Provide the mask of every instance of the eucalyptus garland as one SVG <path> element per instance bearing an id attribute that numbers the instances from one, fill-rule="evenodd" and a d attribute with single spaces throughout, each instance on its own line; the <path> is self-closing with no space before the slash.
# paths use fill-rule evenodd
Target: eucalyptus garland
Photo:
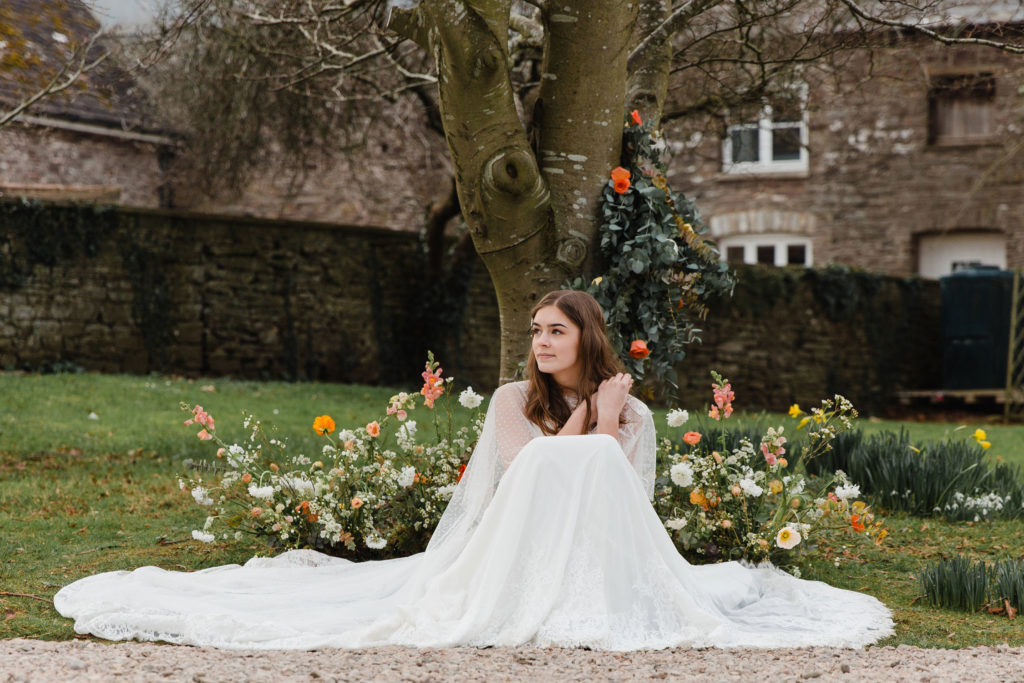
<path id="1" fill-rule="evenodd" d="M 603 192 L 602 221 L 599 231 L 603 271 L 590 282 L 578 277 L 569 286 L 586 291 L 595 297 L 604 309 L 610 340 L 635 378 L 654 377 L 677 389 L 676 365 L 685 357 L 685 345 L 699 340 L 697 323 L 708 315 L 707 302 L 713 296 L 732 292 L 736 279 L 714 245 L 703 237 L 708 232 L 693 201 L 668 187 L 665 165 L 659 157 L 665 146 L 658 134 L 633 111 L 624 130 L 622 166 L 614 169 Z"/>

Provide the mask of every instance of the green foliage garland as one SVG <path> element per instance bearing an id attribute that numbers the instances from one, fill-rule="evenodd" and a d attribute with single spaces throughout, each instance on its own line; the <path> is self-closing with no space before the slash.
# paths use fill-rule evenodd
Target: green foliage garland
<path id="1" fill-rule="evenodd" d="M 707 315 L 706 301 L 713 296 L 731 293 L 736 280 L 714 246 L 701 236 L 708 232 L 693 201 L 668 187 L 665 164 L 659 158 L 664 145 L 657 133 L 635 116 L 624 130 L 622 167 L 629 173 L 629 181 L 623 182 L 624 173 L 618 168 L 619 182 L 608 182 L 603 193 L 600 251 L 603 262 L 602 275 L 589 282 L 577 277 L 569 286 L 591 293 L 604 309 L 611 342 L 635 378 L 651 375 L 676 387 L 676 366 L 685 356 L 685 345 L 697 339 L 696 322 Z M 650 352 L 647 358 L 628 355 L 634 340 L 643 340 Z"/>

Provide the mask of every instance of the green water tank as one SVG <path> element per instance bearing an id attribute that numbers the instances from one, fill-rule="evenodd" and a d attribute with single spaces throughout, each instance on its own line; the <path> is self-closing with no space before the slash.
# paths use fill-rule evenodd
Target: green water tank
<path id="1" fill-rule="evenodd" d="M 1013 272 L 990 268 L 971 268 L 957 271 L 940 279 L 942 309 L 943 361 L 942 387 L 947 390 L 966 389 L 1000 389 L 1005 388 Z"/>

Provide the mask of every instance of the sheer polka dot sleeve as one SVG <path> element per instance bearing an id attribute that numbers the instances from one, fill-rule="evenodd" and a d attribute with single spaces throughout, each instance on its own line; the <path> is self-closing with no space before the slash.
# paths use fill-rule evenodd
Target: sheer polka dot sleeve
<path id="1" fill-rule="evenodd" d="M 656 463 L 656 451 L 657 443 L 653 417 L 648 407 L 640 400 L 630 396 L 623 411 L 625 423 L 620 425 L 618 440 L 627 457 L 643 483 L 648 497 L 653 499 Z"/>
<path id="2" fill-rule="evenodd" d="M 519 452 L 529 441 L 539 434 L 539 430 L 528 421 L 524 414 L 526 394 L 526 382 L 514 382 L 502 386 L 495 390 L 491 400 L 490 416 L 494 421 L 499 458 L 504 468 L 508 467 Z"/>

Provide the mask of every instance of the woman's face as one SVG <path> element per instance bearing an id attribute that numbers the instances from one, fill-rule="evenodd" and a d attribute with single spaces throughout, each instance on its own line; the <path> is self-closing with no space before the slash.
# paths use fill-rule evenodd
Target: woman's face
<path id="1" fill-rule="evenodd" d="M 553 305 L 540 308 L 534 316 L 531 329 L 533 353 L 540 371 L 552 375 L 557 383 L 563 387 L 574 388 L 577 384 L 580 370 L 579 347 L 581 331 L 560 309 Z"/>

